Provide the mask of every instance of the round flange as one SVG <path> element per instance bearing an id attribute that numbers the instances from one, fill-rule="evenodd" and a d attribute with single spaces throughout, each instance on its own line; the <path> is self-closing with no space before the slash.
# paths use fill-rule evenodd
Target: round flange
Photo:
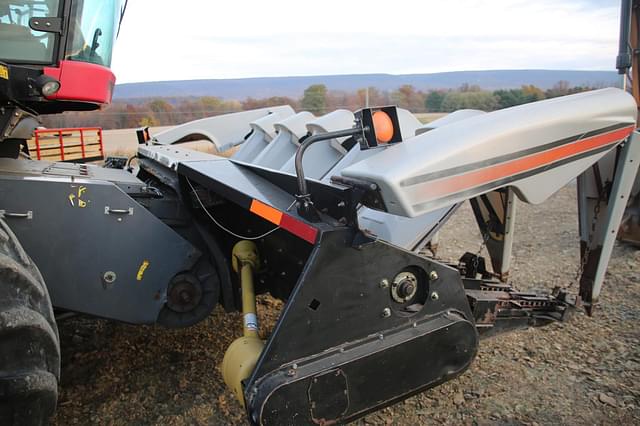
<path id="1" fill-rule="evenodd" d="M 418 280 L 415 274 L 407 271 L 403 271 L 394 277 L 391 287 L 391 295 L 394 301 L 398 303 L 404 303 L 412 299 L 416 295 L 418 288 Z"/>
<path id="2" fill-rule="evenodd" d="M 200 302 L 202 298 L 202 286 L 199 280 L 194 276 L 190 274 L 179 274 L 170 282 L 167 292 L 166 306 L 175 312 L 187 312 L 193 310 Z"/>
<path id="3" fill-rule="evenodd" d="M 191 271 L 176 274 L 167 285 L 165 301 L 158 315 L 157 322 L 165 327 L 176 328 L 191 326 L 205 319 L 210 314 L 217 303 L 220 293 L 220 284 L 218 275 L 212 264 L 205 259 L 201 259 Z"/>

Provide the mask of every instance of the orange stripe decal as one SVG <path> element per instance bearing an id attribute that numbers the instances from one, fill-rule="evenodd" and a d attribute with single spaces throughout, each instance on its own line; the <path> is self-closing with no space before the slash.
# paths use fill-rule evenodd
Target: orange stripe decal
<path id="1" fill-rule="evenodd" d="M 504 178 L 528 171 L 583 153 L 608 145 L 626 138 L 633 130 L 633 126 L 603 134 L 583 139 L 545 151 L 482 169 L 429 182 L 421 188 L 421 195 L 430 199 L 449 194 L 453 194 Z"/>
<path id="2" fill-rule="evenodd" d="M 274 224 L 279 225 L 282 219 L 283 213 L 278 210 L 255 199 L 251 202 L 250 210 L 251 212 L 265 219 Z"/>

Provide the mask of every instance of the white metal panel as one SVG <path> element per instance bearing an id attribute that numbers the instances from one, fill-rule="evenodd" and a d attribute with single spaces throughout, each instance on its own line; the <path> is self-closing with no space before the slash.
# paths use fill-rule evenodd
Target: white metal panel
<path id="1" fill-rule="evenodd" d="M 419 119 L 409 111 L 401 108 L 397 108 L 398 120 L 399 121 L 400 129 L 403 139 L 406 139 L 414 135 L 418 128 L 422 127 L 422 124 Z"/>
<path id="2" fill-rule="evenodd" d="M 287 118 L 274 124 L 274 128 L 278 131 L 278 135 L 268 145 L 251 163 L 273 169 L 279 169 L 294 155 L 299 144 L 299 139 L 307 134 L 306 124 L 316 118 L 311 113 L 304 111 Z"/>
<path id="3" fill-rule="evenodd" d="M 231 157 L 237 160 L 249 162 L 256 158 L 268 144 L 275 137 L 277 132 L 274 126 L 275 123 L 293 115 L 293 110 L 289 111 L 285 111 L 275 112 L 260 118 L 250 123 L 250 126 L 252 130 L 251 134 L 236 153 Z"/>
<path id="4" fill-rule="evenodd" d="M 604 131 L 609 138 L 631 130 L 636 120 L 637 108 L 633 98 L 627 93 L 618 89 L 608 88 L 514 107 L 468 118 L 452 124 L 440 127 L 390 147 L 371 157 L 343 169 L 342 175 L 374 182 L 379 185 L 386 205 L 390 213 L 412 217 L 506 186 L 513 186 L 520 197 L 529 202 L 539 202 L 549 197 L 566 183 L 568 176 L 576 176 L 601 156 L 594 153 L 589 160 L 569 153 L 562 161 L 543 162 L 539 168 L 508 171 L 514 161 L 537 156 L 538 161 L 543 161 L 552 149 L 568 145 L 576 152 L 589 153 L 595 131 L 601 139 Z M 615 126 L 625 126 L 609 132 Z M 498 170 L 506 175 L 496 175 Z"/>
<path id="5" fill-rule="evenodd" d="M 324 141 L 313 145 L 308 148 L 303 159 L 303 167 L 305 172 L 305 176 L 316 179 L 320 179 L 346 154 L 346 150 L 341 144 L 346 138 L 341 138 L 328 141 Z M 345 110 L 336 110 L 307 123 L 307 128 L 311 134 L 317 134 L 340 130 L 349 129 L 354 126 L 354 116 L 352 112 Z M 281 167 L 282 171 L 289 173 L 295 173 L 295 154 Z"/>
<path id="6" fill-rule="evenodd" d="M 478 115 L 486 114 L 485 111 L 470 109 L 461 109 L 463 110 L 458 110 L 432 121 L 429 123 L 422 125 L 417 129 L 415 131 L 415 135 L 419 135 L 439 127 L 468 118 L 477 116 Z"/>
<path id="7" fill-rule="evenodd" d="M 168 145 L 190 140 L 201 139 L 205 139 L 211 141 L 219 151 L 223 151 L 244 141 L 244 137 L 251 131 L 250 123 L 269 114 L 277 112 L 290 113 L 294 112 L 289 105 L 284 105 L 234 113 L 211 117 L 193 121 L 169 129 L 154 136 L 152 140 L 152 144 Z"/>
<path id="8" fill-rule="evenodd" d="M 273 125 L 278 131 L 285 130 L 295 136 L 296 143 L 300 139 L 304 137 L 308 132 L 306 125 L 317 118 L 313 114 L 307 111 L 302 111 L 298 113 L 278 122 Z"/>

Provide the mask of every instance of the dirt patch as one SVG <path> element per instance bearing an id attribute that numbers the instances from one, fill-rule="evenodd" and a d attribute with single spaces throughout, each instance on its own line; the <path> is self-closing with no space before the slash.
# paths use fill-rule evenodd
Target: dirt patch
<path id="1" fill-rule="evenodd" d="M 601 304 L 592 319 L 579 312 L 567 323 L 515 332 L 482 341 L 478 357 L 470 369 L 459 378 L 360 420 L 357 424 L 535 425 L 544 424 L 640 424 L 640 251 L 618 243 L 606 277 Z M 155 327 L 131 326 L 102 320 L 75 318 L 61 322 L 63 366 L 60 401 L 54 425 L 98 423 L 103 424 L 245 424 L 242 411 L 222 382 L 219 368 L 225 349 L 241 332 L 240 316 L 216 310 L 209 320 L 189 329 L 173 331 Z M 549 288 L 570 283 L 578 264 L 578 244 L 575 190 L 575 186 L 563 189 L 542 206 L 519 204 L 511 283 L 520 289 Z M 440 256 L 457 259 L 465 250 L 476 251 L 480 240 L 470 209 L 466 205 L 453 218 L 442 233 Z M 263 297 L 258 311 L 264 323 L 273 325 L 280 303 Z"/>

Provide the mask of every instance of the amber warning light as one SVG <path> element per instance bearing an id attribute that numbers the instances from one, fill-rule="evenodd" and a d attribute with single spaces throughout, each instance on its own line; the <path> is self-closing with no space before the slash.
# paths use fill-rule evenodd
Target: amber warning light
<path id="1" fill-rule="evenodd" d="M 364 137 L 361 141 L 361 149 L 367 149 L 376 147 L 380 145 L 398 143 L 402 141 L 402 137 L 399 124 L 397 110 L 396 106 L 386 106 L 388 107 L 367 108 L 356 112 L 356 118 L 361 124 L 364 130 Z"/>

